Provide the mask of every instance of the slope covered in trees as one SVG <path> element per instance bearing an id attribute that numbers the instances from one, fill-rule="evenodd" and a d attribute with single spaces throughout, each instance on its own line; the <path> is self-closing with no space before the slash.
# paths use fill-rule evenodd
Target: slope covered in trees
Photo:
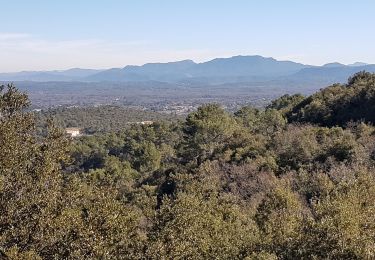
<path id="1" fill-rule="evenodd" d="M 288 116 L 291 121 L 307 122 L 330 126 L 337 125 L 344 125 L 351 121 L 362 121 L 370 123 L 375 123 L 375 75 L 367 72 L 360 72 L 349 78 L 348 83 L 343 85 L 341 84 L 335 84 L 320 91 L 304 100 L 299 105 L 295 106 Z"/>
<path id="2" fill-rule="evenodd" d="M 334 117 L 342 107 L 330 102 L 329 120 L 315 121 L 304 110 L 310 103 L 332 87 L 305 99 L 299 95 L 281 97 L 263 111 L 246 106 L 232 115 L 217 105 L 205 105 L 189 115 L 184 122 L 162 122 L 146 126 L 136 125 L 116 133 L 104 133 L 69 141 L 50 124 L 48 136 L 36 137 L 32 115 L 26 112 L 27 97 L 11 86 L 2 89 L 0 97 L 0 231 L 0 248 L 2 256 L 12 259 L 214 259 L 371 259 L 375 257 L 375 177 L 374 173 L 375 151 L 375 128 L 363 122 L 349 123 Z M 371 89 L 375 87 L 372 74 L 354 75 L 347 86 L 340 86 L 344 90 L 352 88 L 351 101 L 362 95 L 360 89 L 366 89 L 371 98 Z M 348 120 L 367 119 L 366 114 L 360 116 L 363 102 L 356 109 L 358 117 L 347 116 Z M 349 92 L 332 94 L 331 100 L 342 100 L 334 96 L 349 96 Z"/>

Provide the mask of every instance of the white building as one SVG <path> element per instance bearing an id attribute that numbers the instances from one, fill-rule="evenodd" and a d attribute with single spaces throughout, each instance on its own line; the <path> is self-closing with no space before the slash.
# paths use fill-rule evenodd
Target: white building
<path id="1" fill-rule="evenodd" d="M 67 128 L 65 129 L 66 133 L 72 137 L 75 137 L 80 136 L 80 128 L 76 128 L 72 127 L 71 128 Z"/>
<path id="2" fill-rule="evenodd" d="M 143 121 L 141 122 L 140 123 L 140 124 L 145 125 L 152 125 L 153 123 L 153 121 Z"/>

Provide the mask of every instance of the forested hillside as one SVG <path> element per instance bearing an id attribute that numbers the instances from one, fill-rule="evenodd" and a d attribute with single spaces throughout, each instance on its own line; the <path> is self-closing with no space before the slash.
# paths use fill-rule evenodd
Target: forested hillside
<path id="1" fill-rule="evenodd" d="M 304 100 L 289 113 L 288 116 L 291 121 L 308 122 L 329 126 L 338 125 L 344 125 L 350 121 L 362 121 L 371 123 L 375 123 L 375 86 L 375 75 L 367 72 L 359 72 L 349 79 L 347 84 L 335 84 L 320 91 Z"/>
<path id="2" fill-rule="evenodd" d="M 60 130 L 49 124 L 48 134 L 42 137 L 36 135 L 35 118 L 25 110 L 29 106 L 27 96 L 12 86 L 0 88 L 0 245 L 1 255 L 10 259 L 371 259 L 375 258 L 375 130 L 373 126 L 375 110 L 375 74 L 359 73 L 349 79 L 348 84 L 330 86 L 309 97 L 286 95 L 274 101 L 264 111 L 247 106 L 232 114 L 213 104 L 204 105 L 180 122 L 156 122 L 150 126 L 134 125 L 121 131 L 102 133 L 69 141 Z"/>

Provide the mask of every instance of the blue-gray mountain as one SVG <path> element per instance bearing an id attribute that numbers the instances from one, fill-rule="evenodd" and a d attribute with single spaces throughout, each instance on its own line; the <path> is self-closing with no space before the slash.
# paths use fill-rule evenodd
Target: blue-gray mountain
<path id="1" fill-rule="evenodd" d="M 0 80 L 7 81 L 38 81 L 42 82 L 53 81 L 80 81 L 89 76 L 98 73 L 103 70 L 88 69 L 72 68 L 73 69 L 65 70 L 43 71 L 26 71 L 11 73 L 0 73 Z"/>
<path id="2" fill-rule="evenodd" d="M 207 62 L 197 63 L 191 60 L 163 63 L 150 63 L 140 66 L 127 66 L 123 68 L 116 68 L 105 70 L 73 69 L 62 71 L 25 72 L 13 73 L 0 73 L 0 81 L 39 81 L 43 82 L 52 81 L 70 81 L 93 82 L 143 82 L 156 81 L 169 83 L 192 84 L 217 84 L 251 82 L 263 82 L 270 81 L 302 83 L 308 82 L 312 84 L 328 84 L 336 82 L 345 82 L 350 75 L 363 70 L 371 72 L 375 72 L 375 65 L 371 65 L 363 63 L 357 62 L 353 64 L 346 65 L 335 62 L 320 66 L 315 66 L 307 65 L 290 61 L 279 61 L 272 58 L 267 58 L 260 56 L 237 56 L 229 58 L 218 58 Z"/>
<path id="3" fill-rule="evenodd" d="M 259 56 L 236 56 L 229 58 L 220 58 L 202 63 L 196 63 L 190 60 L 186 60 L 177 62 L 161 63 L 152 63 L 141 66 L 127 66 L 121 69 L 113 69 L 108 71 L 104 71 L 87 77 L 86 80 L 93 81 L 139 81 L 150 80 L 167 82 L 194 83 L 220 83 L 233 82 L 267 80 L 283 76 L 290 75 L 310 66 L 288 61 L 278 61 L 272 58 L 267 58 Z"/>

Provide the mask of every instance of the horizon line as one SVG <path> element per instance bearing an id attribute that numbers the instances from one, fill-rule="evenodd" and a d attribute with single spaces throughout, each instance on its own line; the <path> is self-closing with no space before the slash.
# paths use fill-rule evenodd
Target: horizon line
<path id="1" fill-rule="evenodd" d="M 84 70 L 102 70 L 102 71 L 114 69 L 123 69 L 128 66 L 135 66 L 140 67 L 149 64 L 161 64 L 176 63 L 186 61 L 191 61 L 196 64 L 200 64 L 212 61 L 218 59 L 227 59 L 239 57 L 259 57 L 267 59 L 273 59 L 279 62 L 292 62 L 300 64 L 307 66 L 317 67 L 321 67 L 327 65 L 336 63 L 341 65 L 348 66 L 353 65 L 358 63 L 362 63 L 366 65 L 371 65 L 375 64 L 375 63 L 371 63 L 359 61 L 348 63 L 347 64 L 337 61 L 328 62 L 320 65 L 306 63 L 295 61 L 292 59 L 287 59 L 277 58 L 270 56 L 265 56 L 258 54 L 248 54 L 246 55 L 240 54 L 236 55 L 228 56 L 222 56 L 213 58 L 205 59 L 202 61 L 197 62 L 193 58 L 174 60 L 163 62 L 149 62 L 138 64 L 127 64 L 121 67 L 108 67 L 104 68 L 98 67 L 79 67 L 75 66 L 71 67 L 50 69 L 38 70 L 24 70 L 4 72 L 0 72 L 0 74 L 12 74 L 16 73 L 35 72 L 63 72 L 69 70 L 79 69 Z"/>

